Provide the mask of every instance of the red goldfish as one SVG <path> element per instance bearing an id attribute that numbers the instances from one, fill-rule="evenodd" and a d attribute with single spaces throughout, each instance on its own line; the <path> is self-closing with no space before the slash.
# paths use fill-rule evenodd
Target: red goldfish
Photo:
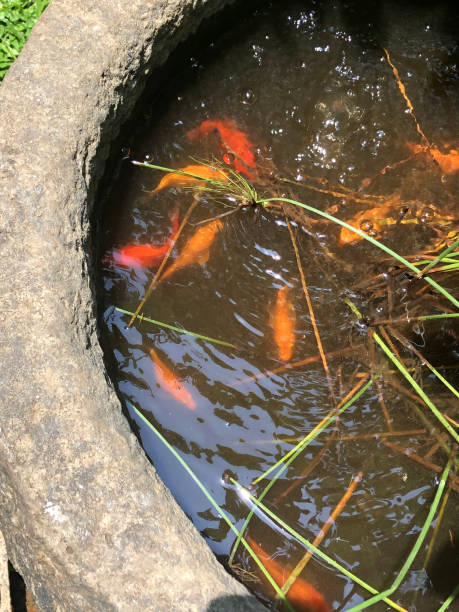
<path id="1" fill-rule="evenodd" d="M 424 152 L 430 154 L 432 158 L 436 161 L 444 174 L 453 174 L 459 170 L 459 151 L 451 148 L 448 153 L 444 154 L 435 146 L 431 147 L 421 145 L 407 142 L 406 145 L 412 153 L 417 154 Z"/>
<path id="2" fill-rule="evenodd" d="M 198 229 L 185 245 L 182 251 L 174 262 L 165 272 L 162 276 L 161 280 L 167 279 L 176 271 L 181 268 L 197 263 L 206 263 L 209 258 L 210 248 L 218 231 L 222 229 L 223 225 L 221 221 L 217 219 Z"/>
<path id="3" fill-rule="evenodd" d="M 161 180 L 155 189 L 150 193 L 154 194 L 166 188 L 198 185 L 202 182 L 199 178 L 189 176 L 174 172 L 175 173 L 167 173 Z M 212 179 L 222 181 L 227 181 L 229 176 L 222 170 L 204 165 L 193 164 L 195 165 L 188 165 L 180 169 L 182 171 L 197 175 L 205 179 Z"/>
<path id="4" fill-rule="evenodd" d="M 150 350 L 150 355 L 153 361 L 157 381 L 160 387 L 167 391 L 169 393 L 178 401 L 185 405 L 192 410 L 196 409 L 196 404 L 189 392 L 175 376 L 165 365 L 159 358 L 153 347 Z"/>
<path id="5" fill-rule="evenodd" d="M 214 132 L 218 133 L 222 142 L 222 145 L 226 152 L 223 158 L 225 162 L 233 166 L 236 172 L 244 174 L 250 179 L 255 179 L 254 175 L 248 168 L 255 168 L 255 159 L 253 151 L 253 145 L 249 140 L 246 134 L 239 129 L 234 121 L 230 119 L 214 119 L 204 121 L 196 128 L 187 133 L 188 138 L 191 140 L 201 139 Z"/>
<path id="6" fill-rule="evenodd" d="M 285 286 L 278 291 L 276 303 L 272 319 L 272 326 L 274 333 L 274 337 L 278 350 L 279 358 L 284 361 L 289 361 L 292 356 L 295 340 L 294 332 L 296 320 L 295 313 L 292 305 L 288 298 L 289 287 Z"/>
<path id="7" fill-rule="evenodd" d="M 152 267 L 160 263 L 175 237 L 178 229 L 178 214 L 177 212 L 172 215 L 171 220 L 172 225 L 169 237 L 162 245 L 157 246 L 152 244 L 136 245 L 128 245 L 117 251 L 112 252 L 112 260 L 119 265 L 129 267 Z"/>
<path id="8" fill-rule="evenodd" d="M 312 585 L 302 578 L 298 577 L 287 592 L 286 597 L 298 612 L 329 612 L 330 609 L 321 593 L 316 590 Z M 288 577 L 288 573 L 285 568 L 272 559 L 251 537 L 245 537 L 248 543 L 259 558 L 275 582 L 282 587 Z"/>

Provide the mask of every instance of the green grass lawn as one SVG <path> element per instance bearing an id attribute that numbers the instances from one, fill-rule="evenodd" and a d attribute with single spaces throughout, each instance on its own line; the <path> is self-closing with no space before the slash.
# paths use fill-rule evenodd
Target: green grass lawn
<path id="1" fill-rule="evenodd" d="M 0 0 L 0 81 L 2 80 L 8 69 L 14 61 L 28 38 L 33 27 L 36 21 L 48 4 L 50 0 Z"/>

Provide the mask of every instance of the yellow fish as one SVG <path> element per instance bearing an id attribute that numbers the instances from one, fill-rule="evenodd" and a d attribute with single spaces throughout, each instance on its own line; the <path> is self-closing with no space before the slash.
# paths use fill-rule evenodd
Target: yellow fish
<path id="1" fill-rule="evenodd" d="M 197 175 L 197 177 L 193 177 L 181 174 L 177 172 L 167 173 L 161 180 L 155 189 L 151 191 L 152 195 L 164 189 L 172 187 L 178 187 L 198 185 L 202 183 L 202 179 L 209 179 L 227 182 L 229 176 L 222 170 L 203 165 L 194 164 L 196 165 L 188 165 L 180 169 L 182 171 Z"/>

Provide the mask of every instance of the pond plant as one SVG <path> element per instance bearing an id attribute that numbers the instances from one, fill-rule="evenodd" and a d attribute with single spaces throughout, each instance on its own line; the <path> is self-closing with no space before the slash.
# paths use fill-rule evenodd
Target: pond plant
<path id="1" fill-rule="evenodd" d="M 419 137 L 419 144 L 409 145 L 410 155 L 385 166 L 377 175 L 362 180 L 362 190 L 356 191 L 329 183 L 325 178 L 302 176 L 300 181 L 282 175 L 270 160 L 255 157 L 250 140 L 232 119 L 207 120 L 187 134 L 192 142 L 213 135 L 223 150 L 222 160 L 190 158 L 190 164 L 178 169 L 130 159 L 134 165 L 165 173 L 151 194 L 171 188 L 193 195 L 191 203 L 179 225 L 176 221 L 169 238 L 158 250 L 159 266 L 134 313 L 116 304 L 116 310 L 128 316 L 128 327 L 152 324 L 242 352 L 252 350 L 221 338 L 213 338 L 147 317 L 149 300 L 158 285 L 184 267 L 206 262 L 212 255 L 214 238 L 225 226 L 249 209 L 282 221 L 278 231 L 288 232 L 302 290 L 317 349 L 317 356 L 292 362 L 292 323 L 287 291 L 280 290 L 273 325 L 280 364 L 247 380 L 303 368 L 309 363 L 320 362 L 327 381 L 332 409 L 276 462 L 252 481 L 250 490 L 242 486 L 230 471 L 223 478 L 224 485 L 233 488 L 250 509 L 242 525 L 236 526 L 185 460 L 140 408 L 125 400 L 131 414 L 150 428 L 197 485 L 236 538 L 227 565 L 246 582 L 253 578 L 246 565 L 234 561 L 242 546 L 272 589 L 274 605 L 279 602 L 283 609 L 325 612 L 330 609 L 325 597 L 300 576 L 311 558 L 317 558 L 360 586 L 368 597 L 347 609 L 357 612 L 381 602 L 396 610 L 406 610 L 397 600 L 397 591 L 415 561 L 424 550 L 423 569 L 428 565 L 448 502 L 459 493 L 457 445 L 459 441 L 457 410 L 459 392 L 445 375 L 449 366 L 433 365 L 403 330 L 407 324 L 420 326 L 424 335 L 429 325 L 444 321 L 454 335 L 454 322 L 459 316 L 459 302 L 456 295 L 459 260 L 458 220 L 453 213 L 431 203 L 404 199 L 399 191 L 389 197 L 370 191 L 371 185 L 404 164 L 417 164 L 420 158 L 448 189 L 446 179 L 459 171 L 459 154 L 452 146 L 441 151 L 430 143 L 418 121 L 415 111 L 388 50 L 383 51 Z M 313 440 L 328 433 L 328 441 L 280 497 L 288 496 L 299 483 L 304 483 L 319 468 L 328 445 L 348 439 L 379 439 L 391 451 L 401 454 L 437 476 L 436 490 L 421 527 L 390 586 L 378 590 L 351 571 L 348 565 L 324 553 L 319 545 L 337 520 L 366 473 L 362 470 L 355 474 L 349 486 L 313 541 L 309 541 L 263 501 L 293 461 L 299 461 Z M 326 270 L 337 267 L 352 276 L 352 268 L 319 239 L 322 230 L 337 232 L 340 246 L 366 241 L 375 251 L 366 277 L 354 279 L 344 291 L 336 286 L 332 273 L 327 276 L 339 300 L 347 307 L 358 332 L 361 369 L 345 384 L 332 365 L 334 355 L 326 353 L 308 286 L 305 259 L 297 244 L 300 231 L 316 244 L 320 259 L 314 253 L 312 264 Z M 254 514 L 305 549 L 304 555 L 290 573 L 266 552 L 248 532 Z M 386 423 L 386 430 L 347 436 L 340 417 L 364 395 L 375 392 Z M 387 246 L 382 238 L 393 227 L 430 226 L 436 239 L 414 253 L 405 253 L 402 243 L 399 252 Z M 396 431 L 387 406 L 387 387 L 408 398 L 420 427 L 416 430 Z M 191 410 L 196 408 L 195 401 L 151 347 L 159 384 Z M 439 408 L 423 389 L 425 377 L 433 375 L 449 396 Z M 336 202 L 323 210 L 295 196 L 298 189 L 323 194 Z M 360 208 L 352 218 L 340 218 L 340 204 L 349 200 Z M 407 437 L 423 439 L 418 450 L 390 440 Z M 459 593 L 459 584 L 445 599 L 438 612 L 446 610 Z M 222 211 L 209 217 L 206 213 L 209 200 L 222 206 Z M 173 263 L 168 263 L 175 247 L 179 254 Z M 201 206 L 202 212 L 199 222 L 194 219 Z M 189 228 L 190 233 L 186 242 L 182 238 Z M 341 352 L 355 350 L 352 344 Z"/>

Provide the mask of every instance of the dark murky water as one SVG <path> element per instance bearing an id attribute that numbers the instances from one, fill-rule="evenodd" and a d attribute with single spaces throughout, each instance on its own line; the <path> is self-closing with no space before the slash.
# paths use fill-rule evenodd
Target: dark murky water
<path id="1" fill-rule="evenodd" d="M 400 272 L 385 255 L 361 239 L 348 244 L 335 224 L 292 224 L 330 373 L 327 381 L 301 284 L 295 254 L 283 215 L 251 208 L 221 219 L 224 228 L 216 234 L 207 263 L 185 266 L 156 287 L 144 308 L 144 316 L 237 345 L 232 349 L 142 321 L 127 330 L 128 316 L 114 309 L 136 310 L 156 270 L 115 264 L 111 254 L 128 244 L 163 243 L 170 230 L 170 214 L 177 209 L 181 220 L 193 199 L 193 193 L 176 186 L 151 195 L 163 174 L 124 162 L 110 193 L 103 222 L 105 336 L 117 366 L 114 377 L 120 396 L 140 409 L 178 451 L 239 528 L 250 507 L 222 477 L 230 471 L 246 487 L 313 429 L 371 369 L 384 375 L 379 388 L 376 383 L 306 448 L 268 492 L 264 504 L 312 542 L 358 472 L 364 475 L 319 548 L 380 591 L 389 586 L 403 564 L 426 517 L 438 483 L 438 467 L 445 465 L 447 455 L 427 429 L 422 414 L 438 423 L 417 400 L 410 398 L 411 388 L 376 347 L 372 356 L 367 326 L 359 322 L 343 300 L 347 295 L 369 320 L 403 319 L 385 329 L 401 357 L 438 408 L 452 418 L 458 401 L 395 337 L 401 333 L 442 372 L 448 382 L 457 384 L 458 334 L 451 320 L 406 323 L 406 317 L 453 311 L 452 304 Z M 444 153 L 459 146 L 459 88 L 456 14 L 445 4 L 421 5 L 383 2 L 370 9 L 365 5 L 327 2 L 285 2 L 249 12 L 227 34 L 208 43 L 161 93 L 161 113 L 130 142 L 130 157 L 177 169 L 201 159 L 229 157 L 215 133 L 192 143 L 186 133 L 206 120 L 234 120 L 254 146 L 256 164 L 262 175 L 256 187 L 262 195 L 287 195 L 370 231 L 405 257 L 424 252 L 454 231 L 459 172 L 445 173 L 426 151 L 414 155 L 409 143 L 424 144 L 382 48 L 387 49 L 411 100 L 417 120 L 431 146 Z M 458 490 L 451 491 L 429 563 L 424 563 L 432 529 L 406 577 L 392 599 L 405 608 L 422 612 L 438 609 L 457 583 L 457 528 L 454 523 Z M 224 562 L 235 537 L 171 454 L 131 410 L 146 452 L 188 516 Z M 348 610 L 370 594 L 323 561 L 311 560 L 301 575 L 323 594 L 332 610 Z M 286 285 L 296 316 L 293 362 L 311 358 L 308 364 L 283 370 L 272 328 L 277 292 Z M 292 568 L 306 552 L 295 540 L 255 515 L 247 533 L 283 566 Z M 173 260 L 199 226 L 193 225 L 227 210 L 207 196 L 202 199 L 172 254 Z M 188 405 L 175 399 L 160 381 L 151 354 L 151 348 L 191 395 Z M 241 547 L 234 560 L 242 570 L 255 571 L 255 565 Z M 458 282 L 449 271 L 433 278 L 457 294 Z M 247 583 L 266 603 L 272 594 L 263 581 Z M 268 482 L 268 478 L 255 485 L 258 495 Z M 401 453 L 408 448 L 423 464 Z M 371 609 L 390 609 L 384 602 Z"/>

